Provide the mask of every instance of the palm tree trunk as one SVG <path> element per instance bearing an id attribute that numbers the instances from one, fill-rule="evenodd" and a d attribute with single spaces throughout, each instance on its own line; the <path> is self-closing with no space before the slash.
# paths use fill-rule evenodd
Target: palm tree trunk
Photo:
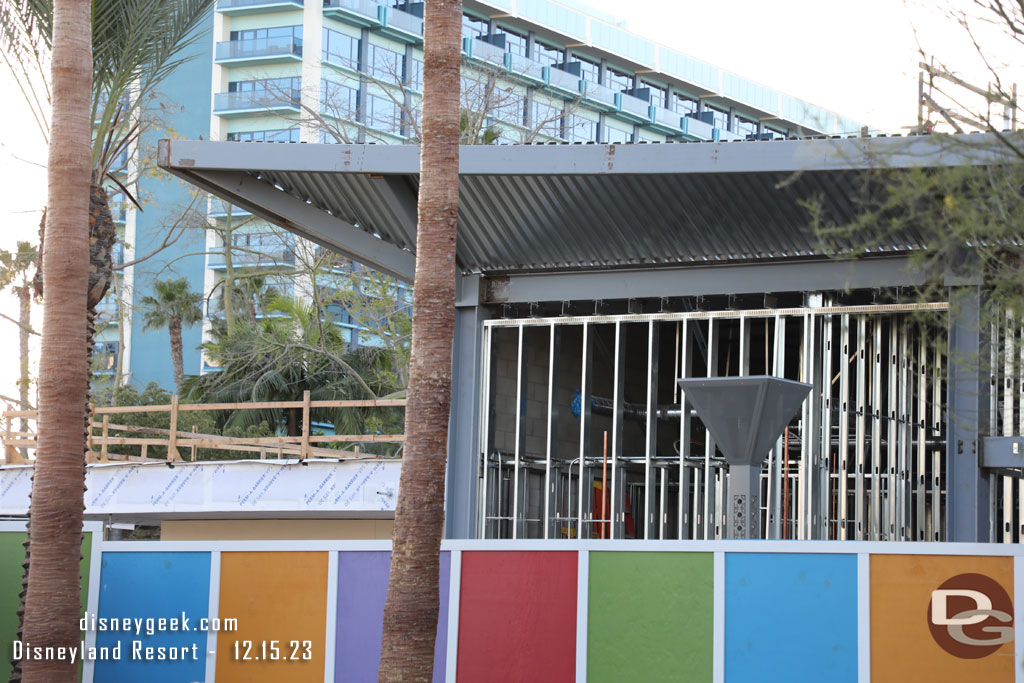
<path id="1" fill-rule="evenodd" d="M 451 394 L 452 335 L 454 323 L 456 226 L 458 202 L 459 119 L 462 1 L 458 0 L 426 0 L 425 7 L 423 134 L 421 150 L 410 378 L 405 427 L 407 437 L 396 512 L 388 594 L 385 608 L 379 681 L 431 681 L 437 623 L 440 545 L 443 529 L 446 456 Z"/>
<path id="2" fill-rule="evenodd" d="M 39 431 L 29 524 L 27 588 L 21 639 L 35 646 L 73 648 L 79 641 L 78 621 L 80 609 L 79 567 L 81 552 L 84 487 L 85 409 L 89 377 L 86 315 L 90 254 L 88 226 L 91 157 L 90 112 L 92 72 L 90 3 L 67 0 L 54 0 L 53 23 L 52 80 L 53 103 L 48 166 L 47 236 L 42 256 L 43 283 L 45 292 L 38 394 Z M 23 661 L 21 668 L 23 682 L 55 683 L 70 682 L 77 679 L 77 665 L 67 656 L 61 659 Z"/>
<path id="3" fill-rule="evenodd" d="M 168 328 L 170 339 L 171 350 L 176 391 L 180 394 L 183 381 L 183 354 L 182 323 L 180 318 L 172 316 L 169 321 Z"/>

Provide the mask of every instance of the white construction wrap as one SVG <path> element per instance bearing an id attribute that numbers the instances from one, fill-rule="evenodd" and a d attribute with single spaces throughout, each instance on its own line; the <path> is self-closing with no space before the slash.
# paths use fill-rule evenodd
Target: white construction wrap
<path id="1" fill-rule="evenodd" d="M 172 468 L 165 463 L 125 463 L 88 465 L 86 474 L 85 515 L 151 515 L 159 517 L 205 516 L 211 513 L 231 515 L 301 512 L 319 512 L 326 516 L 358 517 L 368 513 L 375 517 L 385 517 L 395 509 L 401 465 L 401 460 L 373 460 L 347 461 L 311 460 L 304 465 L 295 460 L 269 461 L 219 461 L 175 464 Z M 31 487 L 31 466 L 0 467 L 0 515 L 26 515 Z"/>

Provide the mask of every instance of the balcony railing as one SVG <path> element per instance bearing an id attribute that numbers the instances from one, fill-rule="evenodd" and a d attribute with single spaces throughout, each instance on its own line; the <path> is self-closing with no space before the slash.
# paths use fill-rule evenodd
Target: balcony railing
<path id="1" fill-rule="evenodd" d="M 303 0 L 218 0 L 217 5 L 217 10 L 228 10 L 277 5 L 284 5 L 303 6 Z"/>
<path id="2" fill-rule="evenodd" d="M 387 11 L 386 17 L 388 26 L 416 36 L 423 36 L 423 18 L 396 8 L 390 7 Z"/>
<path id="3" fill-rule="evenodd" d="M 544 65 L 534 60 L 515 54 L 509 53 L 506 58 L 509 70 L 515 73 L 529 78 L 538 82 L 543 81 Z"/>
<path id="4" fill-rule="evenodd" d="M 228 60 L 236 60 L 285 56 L 293 56 L 301 58 L 302 52 L 302 43 L 301 39 L 290 37 L 279 37 L 277 38 L 260 38 L 220 42 L 216 46 L 216 57 L 217 61 Z"/>
<path id="5" fill-rule="evenodd" d="M 588 99 L 604 103 L 609 105 L 614 106 L 616 101 L 616 92 L 607 86 L 589 81 L 584 80 L 583 85 L 584 96 Z"/>
<path id="6" fill-rule="evenodd" d="M 382 17 L 382 5 L 372 0 L 325 0 L 324 5 L 324 10 L 342 10 L 359 15 L 371 20 L 375 24 L 379 24 Z"/>
<path id="7" fill-rule="evenodd" d="M 553 65 L 548 67 L 549 83 L 551 85 L 570 92 L 576 93 L 580 93 L 580 80 L 579 76 L 570 73 Z"/>
<path id="8" fill-rule="evenodd" d="M 298 110 L 301 99 L 301 91 L 297 89 L 274 90 L 266 89 L 235 92 L 216 93 L 214 99 L 214 113 L 237 110 L 269 110 L 287 108 Z"/>
<path id="9" fill-rule="evenodd" d="M 295 261 L 295 255 L 293 250 L 285 246 L 258 248 L 247 247 L 244 251 L 239 248 L 232 249 L 231 258 L 233 267 L 268 267 L 294 265 Z M 222 254 L 210 255 L 210 268 L 224 267 L 224 259 Z"/>
<path id="10" fill-rule="evenodd" d="M 648 119 L 649 117 L 649 102 L 645 100 L 633 96 L 626 93 L 621 93 L 621 107 L 623 111 Z"/>
<path id="11" fill-rule="evenodd" d="M 654 106 L 654 122 L 661 125 L 678 129 L 680 126 L 681 115 L 679 113 L 666 109 L 662 107 Z"/>
<path id="12" fill-rule="evenodd" d="M 471 39 L 470 49 L 472 57 L 476 59 L 489 62 L 504 67 L 506 51 L 502 48 L 494 45 L 481 38 Z"/>

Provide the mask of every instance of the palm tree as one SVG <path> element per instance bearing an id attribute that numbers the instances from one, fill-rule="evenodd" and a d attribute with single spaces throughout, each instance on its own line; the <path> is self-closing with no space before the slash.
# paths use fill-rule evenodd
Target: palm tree
<path id="1" fill-rule="evenodd" d="M 26 563 L 23 638 L 40 643 L 71 646 L 77 639 L 78 586 L 78 565 L 84 492 L 84 455 L 88 422 L 88 379 L 97 307 L 113 280 L 113 248 L 117 237 L 103 184 L 109 180 L 131 195 L 112 171 L 121 153 L 133 146 L 153 119 L 151 102 L 161 82 L 184 60 L 183 51 L 204 34 L 196 30 L 215 0 L 94 0 L 88 3 L 65 0 L 3 0 L 0 10 L 0 53 L 14 74 L 49 146 L 48 210 L 40 235 L 43 268 L 36 280 L 37 295 L 43 296 L 47 282 L 55 289 L 45 299 L 39 390 L 39 440 L 30 513 L 28 555 L 42 566 Z M 61 662 L 26 662 L 25 680 L 72 680 L 77 666 Z M 43 243 L 44 227 L 51 233 L 50 245 Z M 16 662 L 14 676 L 19 676 L 20 664 Z"/>
<path id="2" fill-rule="evenodd" d="M 313 400 L 370 399 L 394 394 L 404 388 L 393 383 L 399 375 L 392 365 L 400 360 L 383 348 L 350 349 L 341 329 L 330 314 L 323 315 L 317 306 L 297 299 L 277 297 L 264 305 L 265 317 L 251 320 L 239 319 L 231 333 L 222 325 L 214 325 L 215 341 L 205 344 L 207 358 L 220 369 L 185 381 L 183 394 L 192 402 L 271 402 L 300 400 L 307 389 Z M 247 410 L 233 412 L 222 427 L 244 429 L 262 423 L 284 426 L 292 437 L 301 433 L 301 409 Z M 367 409 L 356 413 L 350 409 L 314 409 L 311 414 L 312 420 L 332 423 L 338 433 L 363 433 L 369 419 L 389 421 L 391 409 Z"/>
<path id="3" fill-rule="evenodd" d="M 78 623 L 80 611 L 79 565 L 81 553 L 84 486 L 84 425 L 89 377 L 85 307 L 89 277 L 90 126 L 89 109 L 91 87 L 90 4 L 68 0 L 54 0 L 52 22 L 52 125 L 48 159 L 48 209 L 46 217 L 49 238 L 42 252 L 43 276 L 49 295 L 44 299 L 38 404 L 39 433 L 33 484 L 28 550 L 32 561 L 27 570 L 21 640 L 70 653 L 80 638 Z M 14 674 L 15 680 L 62 683 L 77 680 L 77 664 L 67 654 L 63 658 L 25 661 Z"/>
<path id="4" fill-rule="evenodd" d="M 214 5 L 214 0 L 93 0 L 92 4 L 92 83 L 89 119 L 92 123 L 88 225 L 90 236 L 90 274 L 87 303 L 90 335 L 86 346 L 91 353 L 96 309 L 114 280 L 113 252 L 117 237 L 104 184 L 108 181 L 119 187 L 132 202 L 140 206 L 118 173 L 125 155 L 138 145 L 141 135 L 158 122 L 158 87 L 179 64 L 191 58 L 183 53 L 204 34 L 196 29 Z M 8 65 L 13 69 L 44 136 L 51 134 L 46 123 L 46 109 L 51 95 L 44 82 L 34 89 L 32 85 L 53 44 L 53 0 L 4 0 L 0 28 L 0 49 Z"/>
<path id="5" fill-rule="evenodd" d="M 191 290 L 186 278 L 153 282 L 156 296 L 141 297 L 140 304 L 145 309 L 143 314 L 144 330 L 167 328 L 169 333 L 176 391 L 180 392 L 184 378 L 182 330 L 183 326 L 191 326 L 202 321 L 202 295 Z"/>
<path id="6" fill-rule="evenodd" d="M 454 318 L 456 235 L 459 177 L 461 30 L 462 0 L 427 0 L 425 4 L 423 117 L 413 309 L 411 366 L 405 429 L 406 441 L 395 520 L 388 595 L 385 607 L 379 681 L 431 681 L 439 601 L 439 559 L 444 516 L 445 474 L 451 394 L 451 368 Z"/>

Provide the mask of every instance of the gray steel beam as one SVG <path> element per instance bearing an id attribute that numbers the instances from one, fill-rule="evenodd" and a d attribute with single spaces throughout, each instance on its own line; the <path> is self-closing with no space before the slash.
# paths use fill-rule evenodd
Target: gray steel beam
<path id="1" fill-rule="evenodd" d="M 460 173 L 467 175 L 577 175 L 735 173 L 788 172 L 920 167 L 969 163 L 983 164 L 1016 159 L 994 134 L 977 134 L 968 136 L 929 136 L 762 141 L 741 144 L 721 143 L 649 145 L 469 145 L 460 149 Z M 325 172 L 385 174 L 419 174 L 419 147 L 410 145 L 293 145 L 177 140 L 160 141 L 159 165 L 165 169 Z"/>
<path id="2" fill-rule="evenodd" d="M 989 540 L 990 489 L 987 477 L 981 466 L 980 441 L 980 424 L 983 396 L 982 391 L 988 384 L 982 381 L 981 295 L 978 287 L 967 288 L 958 296 L 952 296 L 949 316 L 947 400 L 946 488 L 947 492 L 946 540 L 953 542 L 985 542 Z"/>
<path id="3" fill-rule="evenodd" d="M 799 261 L 765 264 L 698 266 L 641 270 L 597 270 L 543 274 L 513 275 L 497 278 L 484 278 L 483 296 L 489 297 L 482 303 L 521 303 L 566 300 L 599 300 L 794 291 L 833 290 L 919 285 L 923 282 L 922 272 L 910 268 L 905 256 L 851 261 Z M 487 287 L 488 282 L 500 285 Z"/>
<path id="4" fill-rule="evenodd" d="M 250 174 L 210 170 L 191 174 L 185 178 L 198 186 L 266 220 L 300 236 L 406 282 L 412 282 L 415 268 L 415 255 L 378 238 L 303 201 L 287 192 L 282 191 Z"/>
<path id="5" fill-rule="evenodd" d="M 490 317 L 489 311 L 482 307 L 456 307 L 453 356 L 452 407 L 449 425 L 449 439 L 447 472 L 445 536 L 449 538 L 476 538 L 478 517 L 477 502 L 481 465 L 480 440 L 479 442 L 483 328 L 483 321 Z"/>

